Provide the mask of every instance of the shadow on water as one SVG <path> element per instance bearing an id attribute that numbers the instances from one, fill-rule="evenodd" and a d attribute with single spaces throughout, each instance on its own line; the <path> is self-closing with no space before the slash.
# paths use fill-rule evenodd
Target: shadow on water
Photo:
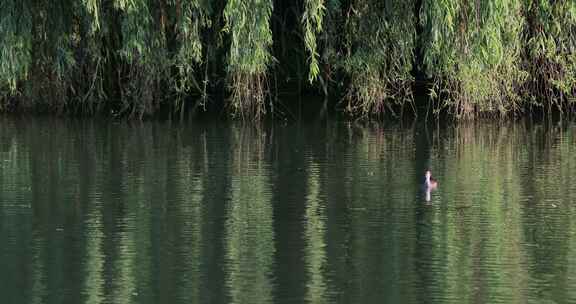
<path id="1" fill-rule="evenodd" d="M 455 125 L 422 124 L 388 125 L 321 120 L 312 122 L 272 124 L 257 128 L 231 123 L 196 123 L 172 125 L 168 122 L 142 123 L 1 118 L 0 135 L 0 292 L 7 303 L 324 303 L 399 303 L 576 302 L 576 205 L 576 187 L 571 178 L 576 170 L 576 126 L 569 123 L 541 124 L 524 123 L 475 123 Z M 421 189 L 424 170 L 431 169 L 440 184 L 428 203 Z"/>

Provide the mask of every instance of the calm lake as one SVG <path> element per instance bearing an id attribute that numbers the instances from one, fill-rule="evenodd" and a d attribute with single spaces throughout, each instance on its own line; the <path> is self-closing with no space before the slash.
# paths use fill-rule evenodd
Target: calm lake
<path id="1" fill-rule="evenodd" d="M 576 124 L 479 123 L 456 126 L 359 124 L 335 121 L 266 125 L 259 129 L 237 123 L 137 123 L 0 117 L 0 294 L 2 303 L 427 303 L 576 303 Z M 434 192 L 423 191 L 420 184 L 428 167 L 440 184 Z"/>

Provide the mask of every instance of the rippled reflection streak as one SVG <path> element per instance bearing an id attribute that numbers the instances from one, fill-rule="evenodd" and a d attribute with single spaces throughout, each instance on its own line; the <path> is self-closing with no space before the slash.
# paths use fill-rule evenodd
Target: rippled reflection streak
<path id="1" fill-rule="evenodd" d="M 180 244 L 177 254 L 177 258 L 180 262 L 179 268 L 181 268 L 177 283 L 178 289 L 178 299 L 183 303 L 196 303 L 200 302 L 200 291 L 202 278 L 201 273 L 202 256 L 201 245 L 204 242 L 202 236 L 202 217 L 203 183 L 202 176 L 195 176 L 192 165 L 184 160 L 178 167 L 185 168 L 184 172 L 174 181 L 178 183 L 177 193 L 182 193 L 182 199 L 179 198 L 178 213 L 182 220 L 179 240 Z"/>
<path id="2" fill-rule="evenodd" d="M 306 255 L 306 263 L 308 274 L 306 297 L 307 302 L 312 303 L 329 303 L 327 296 L 327 289 L 324 272 L 326 267 L 325 220 L 325 208 L 324 203 L 320 197 L 320 190 L 319 169 L 317 164 L 313 162 L 310 165 L 308 184 L 307 204 L 304 222 L 305 227 Z"/>
<path id="3" fill-rule="evenodd" d="M 271 278 L 273 269 L 274 255 L 275 250 L 274 243 L 273 216 L 269 178 L 270 174 L 264 160 L 265 136 L 259 133 L 251 134 L 251 132 L 261 132 L 256 129 L 246 129 L 238 128 L 232 133 L 235 150 L 230 174 L 231 178 L 230 197 L 227 208 L 226 233 L 226 249 L 227 285 L 232 303 L 271 303 L 273 299 L 273 286 Z"/>
<path id="4" fill-rule="evenodd" d="M 104 239 L 102 219 L 102 206 L 101 202 L 95 201 L 91 201 L 87 206 L 88 209 L 85 223 L 86 239 L 85 267 L 84 274 L 85 280 L 83 286 L 85 297 L 85 303 L 90 304 L 102 303 L 104 299 L 104 285 L 105 281 L 104 274 L 104 262 L 105 258 L 103 254 L 103 241 Z"/>

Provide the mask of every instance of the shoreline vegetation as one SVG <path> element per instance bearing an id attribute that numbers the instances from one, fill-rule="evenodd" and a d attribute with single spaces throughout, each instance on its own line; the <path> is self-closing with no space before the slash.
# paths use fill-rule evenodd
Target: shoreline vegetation
<path id="1" fill-rule="evenodd" d="M 210 108 L 222 108 L 233 117 L 245 120 L 260 120 L 273 114 L 283 96 L 313 95 L 323 97 L 326 105 L 355 117 L 372 117 L 399 108 L 416 108 L 415 96 L 423 93 L 429 96 L 424 105 L 434 113 L 447 112 L 457 119 L 473 119 L 479 117 L 504 117 L 537 111 L 574 112 L 576 103 L 576 2 L 572 0 L 545 1 L 541 0 L 306 0 L 296 1 L 264 0 L 68 0 L 60 1 L 2 0 L 0 4 L 0 112 L 52 112 L 79 115 L 107 115 L 137 119 L 165 112 L 182 117 L 190 111 L 206 111 Z"/>

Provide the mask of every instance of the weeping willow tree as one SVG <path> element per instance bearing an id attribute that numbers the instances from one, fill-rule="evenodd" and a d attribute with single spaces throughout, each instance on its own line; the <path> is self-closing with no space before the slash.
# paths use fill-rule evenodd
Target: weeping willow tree
<path id="1" fill-rule="evenodd" d="M 524 54 L 527 68 L 531 76 L 527 84 L 529 94 L 525 97 L 538 106 L 555 106 L 561 110 L 568 107 L 573 107 L 576 100 L 576 4 L 573 0 L 543 1 L 527 0 L 525 5 L 527 25 L 526 30 L 526 50 Z"/>
<path id="2" fill-rule="evenodd" d="M 102 42 L 103 38 L 103 29 L 108 23 L 103 21 L 109 16 L 102 13 L 102 6 L 99 0 L 84 0 L 76 4 L 78 15 L 74 18 L 79 21 L 73 33 L 76 43 L 76 50 L 74 72 L 74 76 L 71 80 L 70 86 L 73 90 L 69 97 L 70 101 L 69 106 L 74 112 L 83 113 L 93 113 L 101 111 L 104 107 L 107 97 L 105 83 L 105 67 L 108 59 L 105 55 L 105 49 Z"/>
<path id="3" fill-rule="evenodd" d="M 32 33 L 30 30 L 32 22 L 32 16 L 29 8 L 28 1 L 10 0 L 0 1 L 0 109 L 3 109 L 8 103 L 6 99 L 11 95 L 17 95 L 22 89 L 22 85 L 21 80 L 27 78 L 32 62 L 31 52 L 32 46 Z"/>
<path id="4" fill-rule="evenodd" d="M 517 90 L 527 76 L 520 66 L 521 35 L 523 24 L 521 0 L 451 1 L 431 1 L 424 1 L 421 13 L 421 20 L 424 30 L 421 39 L 424 54 L 423 63 L 427 75 L 433 79 L 432 97 L 440 100 L 443 106 L 448 106 L 459 117 L 464 118 L 473 116 L 479 113 L 498 113 L 503 114 L 518 109 L 520 101 Z"/>
<path id="5" fill-rule="evenodd" d="M 524 0 L 348 0 L 311 0 L 280 2 L 274 7 L 274 0 L 67 0 L 59 1 L 5 0 L 0 2 L 0 111 L 30 109 L 87 114 L 105 113 L 109 115 L 139 118 L 160 112 L 180 114 L 208 103 L 226 107 L 233 116 L 245 119 L 262 119 L 275 102 L 270 89 L 285 85 L 290 89 L 290 79 L 298 79 L 297 94 L 318 91 L 337 100 L 344 100 L 345 110 L 353 116 L 369 116 L 413 102 L 414 75 L 427 74 L 423 82 L 432 83 L 431 95 L 436 101 L 437 109 L 448 108 L 458 117 L 468 118 L 480 115 L 517 113 L 531 106 L 555 106 L 561 110 L 573 107 L 576 93 L 576 3 L 570 0 L 548 1 Z M 311 86 L 302 89 L 301 80 L 307 76 Z M 278 75 L 285 76 L 286 84 L 278 84 Z"/>
<path id="6" fill-rule="evenodd" d="M 17 102 L 37 107 L 45 105 L 49 108 L 66 109 L 76 112 L 95 113 L 110 108 L 115 113 L 137 118 L 155 112 L 166 98 L 166 92 L 189 93 L 193 90 L 200 89 L 196 81 L 195 69 L 202 60 L 203 49 L 201 42 L 202 30 L 210 26 L 211 1 L 159 0 L 119 0 L 104 2 L 99 0 L 35 1 L 15 1 L 9 0 L 0 2 L 0 90 L 3 109 Z M 182 108 L 181 102 L 174 108 Z"/>
<path id="7" fill-rule="evenodd" d="M 414 52 L 416 33 L 414 17 L 415 1 L 411 0 L 354 0 L 346 13 L 346 24 L 345 28 L 346 42 L 346 54 L 343 60 L 343 68 L 349 80 L 349 86 L 346 98 L 348 102 L 346 110 L 353 114 L 369 115 L 382 113 L 391 102 L 399 104 L 411 100 L 412 94 L 411 87 L 413 79 L 410 73 L 414 59 Z"/>
<path id="8" fill-rule="evenodd" d="M 174 64 L 177 70 L 177 76 L 174 80 L 174 85 L 175 91 L 184 96 L 194 90 L 202 93 L 202 101 L 204 106 L 207 98 L 207 89 L 208 77 L 205 73 L 203 82 L 201 86 L 196 79 L 195 74 L 199 65 L 203 60 L 203 55 L 204 51 L 202 35 L 203 30 L 212 26 L 211 16 L 212 10 L 211 0 L 202 0 L 186 1 L 178 0 L 176 3 L 176 34 L 180 43 L 175 57 Z M 176 108 L 180 108 L 180 113 L 184 113 L 184 108 L 185 102 L 181 99 L 177 99 Z"/>
<path id="9" fill-rule="evenodd" d="M 0 4 L 0 64 L 0 92 L 3 97 L 3 106 L 10 106 L 10 101 L 15 102 L 17 96 L 23 95 L 32 96 L 38 100 L 36 106 L 50 105 L 58 109 L 62 107 L 68 100 L 66 96 L 75 63 L 75 59 L 73 55 L 75 41 L 72 35 L 72 28 L 73 14 L 64 8 L 74 6 L 73 1 L 15 1 L 7 0 Z M 20 106 L 31 106 L 28 104 Z"/>
<path id="10" fill-rule="evenodd" d="M 123 104 L 119 111 L 124 112 L 131 109 L 130 115 L 138 114 L 142 115 L 155 110 L 158 105 L 154 104 L 161 98 L 156 94 L 162 94 L 161 81 L 167 78 L 169 64 L 167 60 L 165 31 L 166 21 L 166 13 L 162 1 L 157 2 L 159 6 L 154 10 L 154 2 L 146 0 L 118 0 L 114 3 L 116 9 L 123 14 L 121 25 L 122 38 L 122 46 L 120 50 L 121 58 L 126 61 L 125 71 L 127 79 L 121 90 Z M 152 12 L 157 13 L 155 17 Z"/>
<path id="11" fill-rule="evenodd" d="M 224 15 L 226 22 L 225 30 L 230 34 L 230 46 L 227 65 L 228 81 L 231 87 L 231 105 L 233 114 L 246 118 L 254 118 L 259 119 L 265 112 L 266 82 L 266 73 L 269 66 L 272 62 L 272 57 L 270 50 L 272 43 L 272 33 L 270 27 L 270 21 L 273 6 L 272 0 L 229 0 L 224 10 Z"/>

